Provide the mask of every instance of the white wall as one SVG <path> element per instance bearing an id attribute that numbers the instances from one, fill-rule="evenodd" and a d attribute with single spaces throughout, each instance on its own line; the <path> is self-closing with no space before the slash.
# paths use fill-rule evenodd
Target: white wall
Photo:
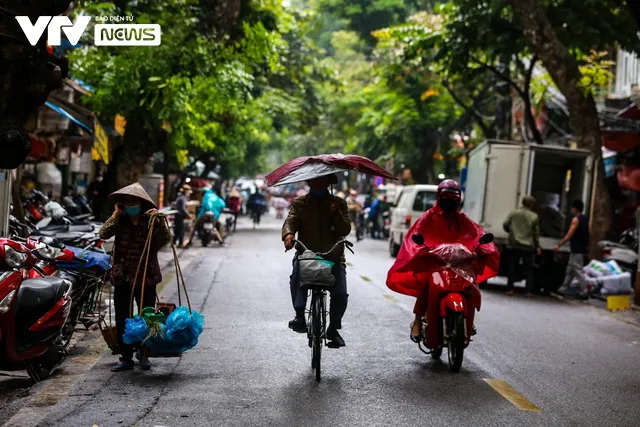
<path id="1" fill-rule="evenodd" d="M 632 86 L 636 86 L 640 85 L 640 59 L 634 54 L 618 49 L 616 69 L 616 79 L 615 94 L 617 98 L 626 98 L 631 96 Z"/>

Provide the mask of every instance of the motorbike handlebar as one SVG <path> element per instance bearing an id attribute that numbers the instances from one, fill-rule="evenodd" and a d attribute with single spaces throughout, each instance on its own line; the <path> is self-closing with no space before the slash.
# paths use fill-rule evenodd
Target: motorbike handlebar
<path id="1" fill-rule="evenodd" d="M 334 244 L 334 245 L 329 251 L 322 253 L 318 253 L 316 254 L 324 258 L 334 253 L 335 250 L 341 246 L 343 246 L 353 254 L 354 254 L 353 248 L 353 243 L 345 239 L 342 239 Z M 300 240 L 294 239 L 293 242 L 295 248 L 301 251 L 307 251 L 308 249 Z M 288 252 L 288 248 L 287 250 L 284 252 Z"/>

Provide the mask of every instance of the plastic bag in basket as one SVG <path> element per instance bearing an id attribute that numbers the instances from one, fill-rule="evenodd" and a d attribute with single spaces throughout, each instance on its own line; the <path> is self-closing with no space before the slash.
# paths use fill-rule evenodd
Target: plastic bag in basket
<path id="1" fill-rule="evenodd" d="M 203 332 L 204 322 L 204 316 L 196 311 L 189 312 L 187 307 L 182 306 L 177 308 L 167 317 L 166 324 L 162 328 L 161 337 L 149 340 L 145 343 L 150 350 L 157 354 L 170 354 L 181 353 L 190 349 L 197 345 L 199 336 Z"/>
<path id="2" fill-rule="evenodd" d="M 335 284 L 335 277 L 332 271 L 335 264 L 318 256 L 314 253 L 310 251 L 306 251 L 298 257 L 298 267 L 299 285 L 302 287 L 316 286 L 330 288 Z"/>
<path id="3" fill-rule="evenodd" d="M 143 342 L 147 336 L 149 332 L 149 328 L 146 321 L 142 318 L 139 315 L 134 318 L 127 318 L 125 322 L 125 332 L 123 336 L 123 342 L 130 345 Z"/>

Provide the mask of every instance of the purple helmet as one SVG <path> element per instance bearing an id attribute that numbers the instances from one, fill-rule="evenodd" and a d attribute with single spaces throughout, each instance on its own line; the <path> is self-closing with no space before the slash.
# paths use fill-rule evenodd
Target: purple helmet
<path id="1" fill-rule="evenodd" d="M 461 199 L 461 189 L 459 185 L 456 181 L 449 179 L 443 181 L 438 185 L 437 194 L 438 199 L 443 198 L 454 198 Z"/>

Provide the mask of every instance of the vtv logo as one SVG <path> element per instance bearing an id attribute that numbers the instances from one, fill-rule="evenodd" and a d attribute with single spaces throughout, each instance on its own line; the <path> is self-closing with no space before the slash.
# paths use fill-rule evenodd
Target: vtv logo
<path id="1" fill-rule="evenodd" d="M 61 32 L 64 31 L 70 43 L 74 45 L 78 44 L 92 17 L 84 16 L 80 16 L 74 25 L 68 16 L 39 16 L 34 26 L 28 16 L 17 16 L 16 19 L 26 36 L 31 45 L 35 46 L 40 39 L 45 30 L 47 30 L 48 44 L 52 46 L 61 46 Z"/>

